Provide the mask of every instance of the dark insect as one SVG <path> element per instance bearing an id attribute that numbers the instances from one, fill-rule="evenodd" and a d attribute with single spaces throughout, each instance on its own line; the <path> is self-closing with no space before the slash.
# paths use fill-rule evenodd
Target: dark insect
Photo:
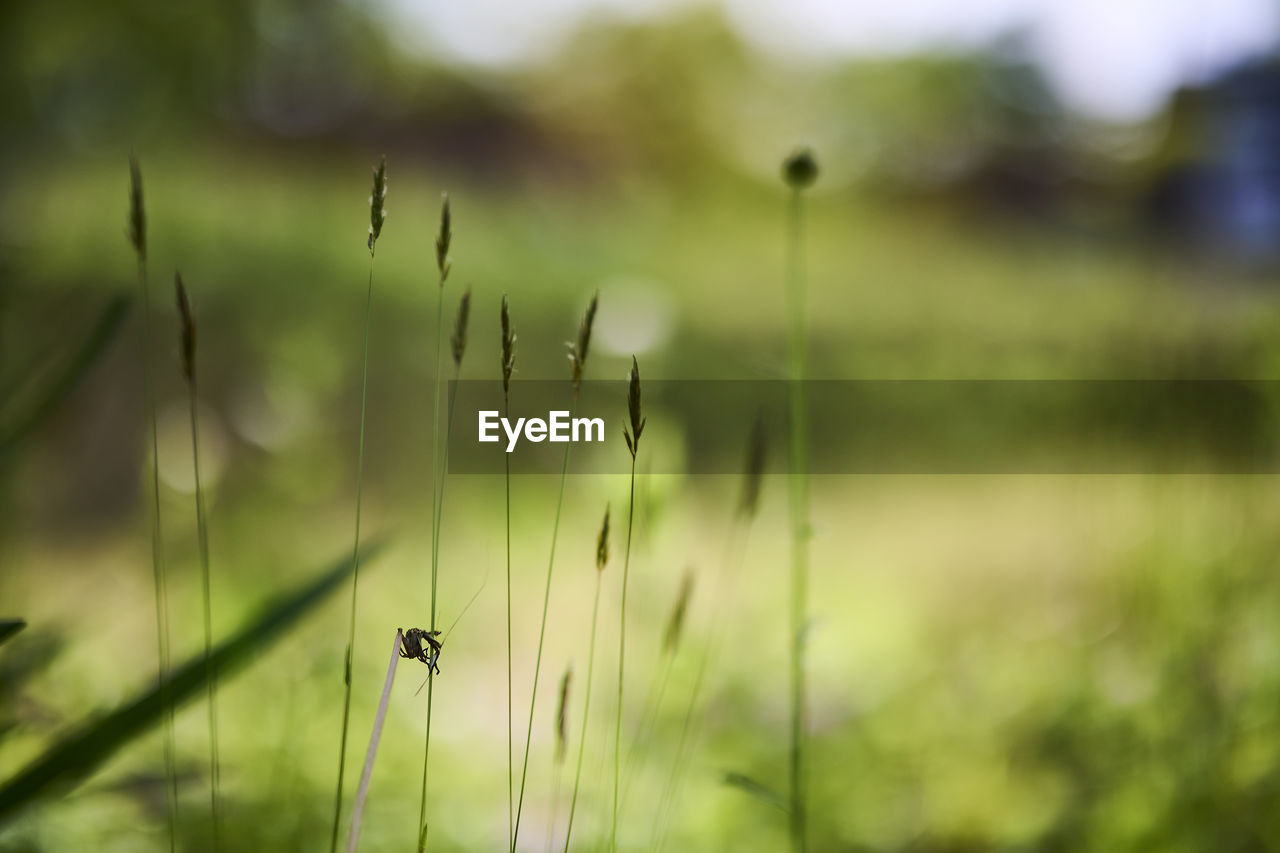
<path id="1" fill-rule="evenodd" d="M 418 660 L 428 665 L 429 672 L 433 670 L 436 674 L 440 673 L 437 663 L 442 647 L 442 642 L 436 638 L 440 635 L 440 631 L 430 631 L 418 628 L 402 630 L 402 646 L 399 657 Z"/>
<path id="2" fill-rule="evenodd" d="M 420 661 L 428 665 L 428 677 L 423 686 L 430 680 L 432 675 L 441 673 L 437 664 L 444 642 L 479 595 L 487 582 L 487 575 L 442 638 L 440 631 L 417 628 L 401 629 L 401 642 L 400 657 Z"/>

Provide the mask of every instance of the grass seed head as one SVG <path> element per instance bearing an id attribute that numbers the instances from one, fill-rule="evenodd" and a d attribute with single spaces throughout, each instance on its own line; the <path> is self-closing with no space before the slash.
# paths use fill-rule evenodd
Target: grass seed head
<path id="1" fill-rule="evenodd" d="M 783 176 L 786 183 L 794 189 L 799 190 L 811 186 L 815 181 L 818 175 L 818 167 L 816 159 L 811 150 L 807 148 L 799 148 L 784 161 L 783 170 Z"/>
<path id="2" fill-rule="evenodd" d="M 130 195 L 129 238 L 140 261 L 146 261 L 146 227 L 143 197 L 142 178 L 139 162 L 136 157 L 130 156 L 130 176 L 131 180 Z"/>
<path id="3" fill-rule="evenodd" d="M 556 748 L 555 759 L 556 763 L 562 763 L 566 755 L 568 726 L 568 703 L 572 674 L 572 667 L 567 667 L 562 677 L 557 713 Z"/>
<path id="4" fill-rule="evenodd" d="M 582 319 L 576 343 L 572 344 L 569 357 L 572 364 L 572 378 L 575 389 L 580 385 L 589 348 L 592 329 L 598 306 L 598 291 L 593 297 Z"/>
<path id="5" fill-rule="evenodd" d="M 637 360 L 633 354 L 633 365 L 629 374 L 628 397 L 628 408 L 631 426 L 630 433 L 624 425 L 623 432 L 628 449 L 634 461 L 638 449 L 638 445 L 646 420 L 642 415 L 640 380 Z"/>
<path id="6" fill-rule="evenodd" d="M 664 655 L 673 652 L 678 646 L 682 633 L 686 615 L 694 584 L 694 577 L 691 569 L 686 569 L 678 595 L 669 618 L 663 641 L 663 649 Z"/>
<path id="7" fill-rule="evenodd" d="M 470 309 L 471 291 L 469 287 L 461 297 L 452 340 L 452 353 L 455 366 L 459 368 L 465 351 L 467 330 Z"/>
<path id="8" fill-rule="evenodd" d="M 442 193 L 442 206 L 439 232 L 436 241 L 437 262 L 439 274 L 440 285 L 443 287 L 451 268 L 451 262 L 449 258 L 449 253 L 452 237 L 451 211 L 448 193 Z"/>
<path id="9" fill-rule="evenodd" d="M 597 542 L 596 565 L 598 571 L 603 571 L 609 559 L 609 546 L 610 508 L 607 504 Z"/>
<path id="10" fill-rule="evenodd" d="M 758 507 L 760 493 L 767 452 L 767 440 L 762 417 L 758 415 L 754 422 L 748 442 L 742 494 L 739 506 L 739 513 L 749 519 L 754 517 Z"/>
<path id="11" fill-rule="evenodd" d="M 504 396 L 509 395 L 510 380 L 514 369 L 516 336 L 510 321 L 508 301 L 507 295 L 504 293 L 501 304 L 502 354 L 501 364 L 503 379 Z"/>
<path id="12" fill-rule="evenodd" d="M 369 201 L 371 211 L 367 245 L 372 256 L 374 252 L 376 242 L 380 235 L 387 213 L 385 206 L 385 201 L 387 192 L 386 159 L 384 155 L 381 159 L 378 167 L 373 170 L 373 181 L 372 190 Z"/>
<path id="13" fill-rule="evenodd" d="M 196 326 L 192 309 L 180 274 L 175 272 L 175 282 L 176 300 L 180 323 L 180 332 L 182 367 L 183 376 L 189 383 L 194 381 L 195 369 Z"/>

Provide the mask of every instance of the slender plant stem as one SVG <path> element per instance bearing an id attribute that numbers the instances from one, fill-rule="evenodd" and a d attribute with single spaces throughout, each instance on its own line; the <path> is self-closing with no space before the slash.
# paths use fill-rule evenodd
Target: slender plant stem
<path id="1" fill-rule="evenodd" d="M 207 683 L 208 719 L 210 747 L 210 785 L 213 845 L 215 850 L 220 849 L 219 836 L 219 753 L 216 693 L 217 689 L 216 674 L 212 654 L 212 617 L 210 563 L 207 518 L 200 476 L 198 420 L 197 413 L 197 381 L 193 372 L 189 382 L 189 409 L 193 456 L 193 463 L 197 517 L 197 530 L 202 580 L 204 641 Z"/>
<path id="2" fill-rule="evenodd" d="M 516 817 L 511 840 L 511 851 L 514 853 L 517 841 L 526 784 L 534 714 L 541 660 L 543 652 L 556 545 L 566 483 L 567 471 L 572 443 L 566 443 L 561 472 L 559 490 L 553 525 L 538 646 L 535 661 L 534 679 L 531 696 L 520 789 L 516 807 Z M 576 409 L 578 397 L 578 390 L 575 386 L 569 417 L 571 422 Z"/>
<path id="3" fill-rule="evenodd" d="M 805 700 L 804 637 L 807 603 L 809 519 L 808 464 L 806 404 L 803 384 L 805 372 L 805 281 L 802 246 L 803 232 L 803 207 L 801 189 L 795 188 L 792 193 L 789 212 L 787 281 L 789 324 L 789 504 L 792 530 L 790 628 L 791 741 L 790 746 L 790 832 L 792 849 L 798 853 L 806 849 L 806 798 L 804 766 Z"/>
<path id="4" fill-rule="evenodd" d="M 443 281 L 441 281 L 437 311 L 437 350 L 435 388 L 433 442 L 433 497 L 430 630 L 436 630 L 438 617 L 438 586 L 439 554 L 445 483 L 447 478 L 448 446 L 452 431 L 454 406 L 460 372 L 460 364 L 455 373 L 455 380 L 451 389 L 446 417 L 447 426 L 443 444 L 443 464 L 441 464 L 441 444 L 438 427 L 439 419 L 439 405 L 440 367 L 442 359 L 443 325 Z M 428 671 L 428 689 L 418 841 L 418 851 L 425 851 L 426 831 L 426 815 L 431 727 L 433 709 L 434 667 Z"/>
<path id="5" fill-rule="evenodd" d="M 643 706 L 641 721 L 636 738 L 629 747 L 623 767 L 623 777 L 620 809 L 625 812 L 634 781 L 640 754 L 648 743 L 656 723 L 657 716 L 667 689 L 675 657 L 675 652 L 663 653 L 660 665 L 654 669 Z"/>
<path id="6" fill-rule="evenodd" d="M 620 769 L 621 747 L 621 733 L 623 710 L 626 634 L 626 610 L 628 581 L 634 516 L 635 480 L 636 457 L 633 452 L 630 477 L 627 536 L 624 558 L 620 619 L 618 683 L 615 734 L 613 804 L 612 812 L 610 850 L 617 851 L 617 829 L 619 812 Z"/>
<path id="7" fill-rule="evenodd" d="M 390 661 L 372 731 L 364 765 L 356 794 L 346 848 L 347 853 L 355 853 L 373 769 L 387 712 L 400 654 L 399 653 L 403 637 L 401 631 L 397 629 L 393 642 Z"/>
<path id="8" fill-rule="evenodd" d="M 557 760 L 553 762 L 552 801 L 552 808 L 548 828 L 546 850 L 550 853 L 554 840 L 554 832 L 558 817 L 559 798 L 562 785 L 563 769 L 563 763 Z"/>
<path id="9" fill-rule="evenodd" d="M 513 750 L 513 689 L 511 579 L 511 492 L 510 455 L 504 453 L 505 475 L 506 578 L 506 603 L 508 707 L 508 765 L 509 845 L 511 844 L 514 830 L 514 773 Z M 509 395 L 504 391 L 504 416 L 509 414 Z"/>
<path id="10" fill-rule="evenodd" d="M 739 516 L 730 527 L 717 582 L 718 590 L 715 600 L 719 605 L 712 611 L 711 620 L 686 708 L 672 768 L 659 800 L 659 806 L 655 823 L 655 842 L 650 844 L 652 850 L 661 850 L 665 844 L 672 809 L 690 757 L 696 744 L 699 733 L 696 714 L 707 674 L 717 658 L 722 632 L 720 628 L 724 613 L 731 611 L 732 586 L 730 580 L 744 553 L 749 522 Z"/>
<path id="11" fill-rule="evenodd" d="M 597 575 L 590 632 L 587 675 L 582 724 L 575 775 L 564 848 L 565 853 L 568 853 L 579 790 L 583 763 L 592 689 L 596 635 L 601 588 L 602 571 L 597 571 Z"/>
<path id="12" fill-rule="evenodd" d="M 170 851 L 176 850 L 177 788 L 175 757 L 174 715 L 168 687 L 168 674 L 170 667 L 170 639 L 166 567 L 163 552 L 158 465 L 158 438 L 156 405 L 151 366 L 152 311 L 146 259 L 140 257 L 138 261 L 138 275 L 143 307 L 142 342 L 142 361 L 145 405 L 148 420 L 151 457 L 151 540 L 157 633 L 158 679 L 163 703 L 166 709 L 164 720 L 164 756 Z"/>
<path id="13" fill-rule="evenodd" d="M 360 422 L 359 429 L 353 551 L 353 567 L 350 606 L 349 633 L 344 669 L 345 688 L 337 786 L 330 850 L 337 851 L 342 804 L 346 751 L 352 690 L 352 668 L 355 645 L 358 584 L 360 564 L 360 535 L 368 376 L 368 364 L 374 259 L 371 254 L 366 300 L 362 369 Z"/>

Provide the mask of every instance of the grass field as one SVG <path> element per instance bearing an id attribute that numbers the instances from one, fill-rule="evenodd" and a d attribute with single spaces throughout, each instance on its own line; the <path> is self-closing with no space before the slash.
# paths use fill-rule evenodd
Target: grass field
<path id="1" fill-rule="evenodd" d="M 1268 476 L 818 476 L 813 478 L 808 685 L 809 835 L 813 850 L 1260 850 L 1280 834 L 1280 680 L 1275 487 Z M 353 792 L 395 629 L 425 624 L 429 606 L 435 228 L 440 190 L 451 192 L 455 234 L 445 316 L 467 285 L 475 292 L 464 378 L 499 377 L 498 299 L 507 291 L 519 337 L 517 379 L 569 379 L 564 347 L 593 291 L 601 300 L 588 376 L 621 380 L 636 350 L 647 380 L 784 377 L 783 186 L 746 176 L 681 187 L 623 178 L 575 190 L 533 180 L 504 186 L 391 158 L 387 224 L 377 246 L 369 381 L 363 529 L 392 534 L 390 549 L 361 573 L 347 790 Z M 174 148 L 144 157 L 158 336 L 156 364 L 162 511 L 176 661 L 202 652 L 202 610 L 185 402 L 168 281 L 180 265 L 200 322 L 202 472 L 209 502 L 215 637 L 231 634 L 261 602 L 351 549 L 366 249 L 369 152 L 273 152 L 230 144 Z M 1269 378 L 1276 363 L 1280 303 L 1260 278 L 1165 247 L 1047 231 L 819 183 L 809 208 L 809 374 L 816 378 Z M 761 510 L 718 588 L 740 478 L 645 475 L 641 460 L 630 580 L 624 756 L 663 672 L 662 633 L 687 566 L 696 579 L 685 632 L 649 736 L 629 768 L 618 846 L 683 850 L 772 850 L 786 845 L 788 528 L 785 475 L 766 475 Z M 155 627 L 146 515 L 147 471 L 136 312 L 82 382 L 2 471 L 0 605 L 30 626 L 0 650 L 0 780 L 12 776 L 73 722 L 155 682 Z M 434 691 L 430 848 L 495 850 L 507 836 L 503 478 L 452 475 L 441 523 L 439 614 L 446 628 L 481 590 L 446 642 Z M 328 837 L 347 625 L 343 592 L 218 689 L 225 849 L 319 849 Z M 111 294 L 135 292 L 133 257 L 122 233 L 127 207 L 127 158 L 117 152 L 35 164 L 4 196 L 3 386 L 38 381 L 34 366 L 63 351 Z M 601 849 L 609 837 L 618 602 L 628 481 L 624 474 L 568 478 L 519 849 L 544 849 L 554 809 L 563 834 L 568 788 L 553 805 L 556 687 L 567 664 L 582 686 L 600 513 L 613 504 L 613 561 L 605 572 L 595 691 L 574 847 Z M 68 796 L 43 800 L 0 829 L 2 849 L 163 849 L 168 842 L 160 729 L 128 745 Z M 360 838 L 365 850 L 408 849 L 416 836 L 426 669 L 401 664 Z M 557 478 L 521 475 L 512 484 L 514 687 L 519 760 Z M 194 700 L 176 718 L 182 848 L 203 850 L 208 840 L 207 735 L 203 704 Z M 705 688 L 701 736 L 670 812 L 661 807 L 702 642 L 720 612 L 724 640 Z M 645 442 L 676 441 L 653 411 Z M 570 696 L 570 732 L 580 724 L 581 694 Z M 749 423 L 724 437 L 745 448 Z"/>

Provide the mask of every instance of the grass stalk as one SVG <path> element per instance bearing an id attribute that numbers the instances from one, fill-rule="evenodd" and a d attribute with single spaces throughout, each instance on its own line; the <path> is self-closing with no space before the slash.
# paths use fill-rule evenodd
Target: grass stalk
<path id="1" fill-rule="evenodd" d="M 403 635 L 398 628 L 394 638 L 390 661 L 374 723 L 366 756 L 354 803 L 352 817 L 346 847 L 346 853 L 355 853 L 373 769 L 387 712 L 398 663 Z"/>
<path id="2" fill-rule="evenodd" d="M 562 511 L 571 443 L 566 443 L 554 516 L 539 635 L 529 713 L 519 795 L 516 806 L 516 817 L 511 838 L 511 853 L 515 852 L 526 786 L 529 757 L 540 667 L 545 641 L 545 633 L 558 532 Z M 576 412 L 582 378 L 588 353 L 594 319 L 598 306 L 598 292 L 589 305 L 580 325 L 577 341 L 572 346 L 569 356 L 572 366 L 573 394 L 569 412 L 570 422 Z"/>
<path id="3" fill-rule="evenodd" d="M 621 736 L 624 694 L 627 602 L 629 567 L 634 521 L 636 460 L 639 442 L 645 422 L 641 410 L 640 380 L 637 361 L 633 355 L 633 366 L 629 377 L 628 404 L 631 427 L 630 433 L 624 426 L 624 437 L 631 456 L 629 487 L 627 535 L 624 557 L 620 616 L 619 657 L 616 718 L 615 726 L 613 798 L 610 838 L 610 851 L 617 851 L 617 829 L 619 818 L 621 767 Z"/>
<path id="4" fill-rule="evenodd" d="M 452 354 L 455 367 L 454 380 L 450 389 L 446 418 L 446 432 L 442 443 L 439 434 L 439 392 L 443 337 L 443 297 L 444 287 L 451 265 L 447 256 L 452 236 L 448 194 L 443 197 L 440 231 L 437 241 L 437 254 L 439 277 L 437 314 L 437 352 L 434 386 L 433 467 L 433 496 L 430 630 L 437 630 L 439 558 L 444 500 L 448 463 L 448 449 L 451 438 L 458 380 L 466 341 L 466 329 L 470 308 L 470 289 L 461 297 L 452 345 Z M 434 668 L 429 668 L 423 765 L 418 836 L 418 851 L 425 850 L 427 827 L 426 815 L 432 718 L 434 702 Z M 441 447 L 443 443 L 443 461 L 441 465 Z"/>
<path id="5" fill-rule="evenodd" d="M 177 798 L 177 784 L 175 758 L 174 714 L 169 700 L 168 673 L 171 665 L 167 573 L 163 552 L 158 463 L 158 438 L 156 405 L 151 366 L 152 332 L 153 321 L 147 261 L 145 211 L 140 167 L 136 158 L 130 158 L 131 187 L 130 238 L 137 257 L 137 275 L 143 310 L 141 341 L 141 357 L 145 406 L 151 454 L 151 498 L 150 515 L 152 564 L 157 633 L 158 683 L 165 708 L 163 727 L 163 758 L 165 770 L 168 825 L 170 851 L 176 850 Z"/>
<path id="6" fill-rule="evenodd" d="M 515 811 L 514 800 L 513 713 L 513 674 L 511 588 L 511 488 L 510 454 L 504 454 L 506 569 L 506 631 L 507 635 L 508 787 L 508 844 L 512 844 Z M 505 293 L 502 299 L 500 312 L 501 336 L 501 366 L 503 378 L 503 418 L 510 415 L 509 397 L 510 382 L 514 367 L 516 337 L 510 319 L 508 299 Z"/>
<path id="7" fill-rule="evenodd" d="M 748 441 L 744 473 L 743 488 L 736 511 L 730 524 L 717 580 L 717 591 L 714 600 L 720 605 L 714 609 L 686 707 L 673 765 L 660 797 L 655 825 L 655 836 L 649 848 L 659 851 L 664 848 L 670 824 L 670 811 L 677 797 L 689 758 L 696 746 L 699 734 L 696 714 L 707 672 L 714 665 L 721 640 L 720 624 L 724 613 L 731 610 L 733 587 L 731 581 L 740 566 L 746 550 L 747 535 L 758 509 L 767 450 L 767 443 L 762 420 L 757 417 Z"/>
<path id="8" fill-rule="evenodd" d="M 204 641 L 210 753 L 210 788 L 213 848 L 220 849 L 219 776 L 220 771 L 216 693 L 217 681 L 213 658 L 211 576 L 207 516 L 200 473 L 198 410 L 198 385 L 195 364 L 196 329 L 193 313 L 181 277 L 175 274 L 175 286 L 181 325 L 182 353 L 182 367 L 188 390 L 189 420 L 192 446 L 198 545 L 201 571 Z"/>
<path id="9" fill-rule="evenodd" d="M 660 663 L 654 670 L 645 697 L 641 718 L 636 737 L 629 748 L 623 768 L 623 784 L 620 809 L 625 812 L 640 757 L 654 733 L 679 647 L 694 581 L 692 569 L 687 569 L 678 592 L 665 632 L 662 646 Z"/>
<path id="10" fill-rule="evenodd" d="M 789 434 L 789 511 L 791 523 L 790 644 L 790 757 L 789 766 L 790 800 L 789 823 L 792 850 L 801 853 L 806 849 L 806 790 L 804 766 L 805 706 L 804 633 L 807 613 L 809 516 L 807 417 L 803 382 L 805 377 L 806 289 L 803 247 L 804 227 L 803 192 L 817 177 L 817 165 L 810 151 L 798 151 L 784 163 L 784 177 L 791 189 L 788 213 L 786 280 L 788 322 Z"/>
<path id="11" fill-rule="evenodd" d="M 360 536 L 368 378 L 368 370 L 372 296 L 376 242 L 385 221 L 385 200 L 387 191 L 386 161 L 384 156 L 378 168 L 374 170 L 372 190 L 370 198 L 370 225 L 367 243 L 370 255 L 364 323 L 361 390 L 353 546 L 353 565 L 350 604 L 349 633 L 344 666 L 344 698 L 339 757 L 338 775 L 330 847 L 331 853 L 336 853 L 340 828 L 345 769 L 346 747 L 349 729 L 352 688 L 352 670 L 355 647 L 357 604 L 360 561 Z"/>
<path id="12" fill-rule="evenodd" d="M 619 813 L 619 805 L 621 754 L 621 731 L 623 711 L 625 666 L 627 592 L 634 514 L 635 460 L 633 455 L 631 469 L 628 508 L 628 524 L 624 560 L 620 618 L 619 657 L 616 718 L 615 727 L 613 801 L 610 839 L 610 850 L 617 851 L 617 829 Z"/>
<path id="13" fill-rule="evenodd" d="M 609 552 L 609 527 L 610 511 L 607 505 L 597 544 L 597 571 L 588 648 L 588 660 L 582 724 L 578 747 L 578 753 L 564 848 L 565 853 L 569 850 L 573 825 L 580 788 L 592 691 L 597 628 L 603 569 L 607 563 Z"/>
<path id="14" fill-rule="evenodd" d="M 554 839 L 554 832 L 558 819 L 558 810 L 563 777 L 563 768 L 567 745 L 568 709 L 570 687 L 572 676 L 572 665 L 566 668 L 561 682 L 559 702 L 556 717 L 556 750 L 553 762 L 552 807 L 548 830 L 546 849 L 550 853 Z"/>
<path id="15" fill-rule="evenodd" d="M 566 443 L 562 461 L 562 468 L 553 525 L 539 637 L 535 661 L 534 679 L 531 696 L 519 794 L 516 803 L 515 823 L 512 830 L 510 851 L 515 852 L 522 813 L 522 807 L 526 787 L 529 756 L 540 666 L 544 647 L 546 625 L 559 524 L 561 518 L 571 443 Z M 576 411 L 578 394 L 575 388 L 569 414 L 570 423 Z"/>

